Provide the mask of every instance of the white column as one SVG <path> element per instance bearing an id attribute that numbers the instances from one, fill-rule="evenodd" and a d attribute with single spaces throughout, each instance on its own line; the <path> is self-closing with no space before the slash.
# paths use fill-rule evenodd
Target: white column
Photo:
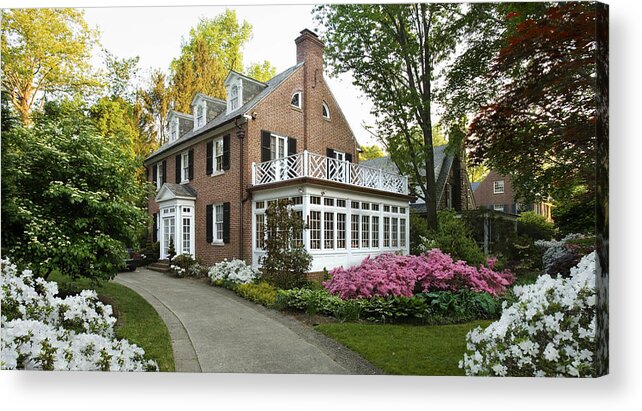
<path id="1" fill-rule="evenodd" d="M 302 176 L 305 177 L 309 176 L 309 154 L 307 150 L 304 150 L 303 155 L 303 165 Z"/>
<path id="2" fill-rule="evenodd" d="M 252 185 L 256 185 L 256 164 L 254 161 L 252 164 Z"/>

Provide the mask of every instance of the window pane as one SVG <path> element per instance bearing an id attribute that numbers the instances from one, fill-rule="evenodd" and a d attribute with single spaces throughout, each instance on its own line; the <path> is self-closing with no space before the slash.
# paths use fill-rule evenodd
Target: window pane
<path id="1" fill-rule="evenodd" d="M 374 248 L 378 248 L 379 246 L 379 217 L 373 215 L 372 220 L 372 247 Z"/>
<path id="2" fill-rule="evenodd" d="M 392 247 L 397 247 L 398 245 L 398 219 L 396 218 L 392 218 Z"/>
<path id="3" fill-rule="evenodd" d="M 337 248 L 341 249 L 345 249 L 346 245 L 345 241 L 346 235 L 346 214 L 342 213 L 337 213 Z"/>
<path id="4" fill-rule="evenodd" d="M 369 216 L 362 216 L 362 247 L 364 248 L 368 248 L 369 246 L 369 238 L 370 232 L 369 228 L 370 218 Z"/>
<path id="5" fill-rule="evenodd" d="M 352 248 L 359 248 L 359 215 L 352 215 L 351 218 L 351 244 Z"/>
<path id="6" fill-rule="evenodd" d="M 263 249 L 265 244 L 265 214 L 256 214 L 256 240 L 255 244 L 257 249 Z"/>
<path id="7" fill-rule="evenodd" d="M 320 225 L 321 211 L 310 211 L 310 249 L 320 249 L 321 241 L 320 243 L 321 230 Z"/>
<path id="8" fill-rule="evenodd" d="M 399 222 L 400 238 L 399 240 L 401 248 L 406 246 L 406 219 L 400 219 Z"/>
<path id="9" fill-rule="evenodd" d="M 324 212 L 324 249 L 334 249 L 334 213 L 330 212 Z"/>
<path id="10" fill-rule="evenodd" d="M 384 242 L 384 247 L 390 247 L 390 218 L 388 217 L 384 217 L 384 226 L 383 230 Z"/>

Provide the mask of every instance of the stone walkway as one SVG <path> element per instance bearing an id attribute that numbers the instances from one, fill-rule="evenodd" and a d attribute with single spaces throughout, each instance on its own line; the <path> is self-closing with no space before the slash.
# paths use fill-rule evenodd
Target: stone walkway
<path id="1" fill-rule="evenodd" d="M 228 290 L 215 287 L 193 279 L 180 279 L 161 273 L 139 268 L 136 272 L 118 274 L 115 281 L 136 291 L 156 309 L 167 325 L 172 340 L 176 369 L 180 372 L 261 373 L 348 374 L 377 374 L 381 372 L 355 353 L 298 321 L 244 300 Z"/>

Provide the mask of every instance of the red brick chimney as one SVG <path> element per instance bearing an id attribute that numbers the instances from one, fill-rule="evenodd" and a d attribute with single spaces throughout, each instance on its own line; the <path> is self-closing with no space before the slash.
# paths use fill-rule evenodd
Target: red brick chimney
<path id="1" fill-rule="evenodd" d="M 297 48 L 297 64 L 304 62 L 303 73 L 304 78 L 303 97 L 303 149 L 310 149 L 310 138 L 315 136 L 314 131 L 312 128 L 313 124 L 310 117 L 316 112 L 321 113 L 321 109 L 323 101 L 323 93 L 317 88 L 323 80 L 323 71 L 324 61 L 323 57 L 324 45 L 316 34 L 308 29 L 305 29 L 300 32 L 300 36 L 295 39 L 295 43 Z"/>
<path id="2" fill-rule="evenodd" d="M 303 61 L 317 69 L 323 69 L 323 55 L 324 45 L 316 34 L 308 29 L 305 29 L 300 32 L 300 36 L 294 40 L 297 47 L 297 64 Z"/>

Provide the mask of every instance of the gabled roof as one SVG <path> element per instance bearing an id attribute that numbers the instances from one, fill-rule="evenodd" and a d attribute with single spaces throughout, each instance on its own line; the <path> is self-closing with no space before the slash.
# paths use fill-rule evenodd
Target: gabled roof
<path id="1" fill-rule="evenodd" d="M 434 159 L 434 171 L 436 183 L 437 201 L 440 199 L 446 184 L 447 179 L 454 161 L 454 156 L 447 154 L 446 149 L 448 145 L 443 145 L 439 146 L 433 147 Z M 388 156 L 360 162 L 360 164 L 369 167 L 382 169 L 382 170 L 394 173 L 400 173 L 399 169 L 389 156 Z M 421 176 L 426 176 L 425 169 L 420 169 L 419 172 Z"/>
<path id="2" fill-rule="evenodd" d="M 230 78 L 235 77 L 239 77 L 245 80 L 264 86 L 268 85 L 265 83 L 240 73 L 234 70 L 230 70 L 225 80 L 224 79 L 224 83 L 227 87 L 228 81 L 229 83 Z"/>
<path id="3" fill-rule="evenodd" d="M 197 193 L 189 184 L 184 184 L 164 183 L 155 198 L 157 202 L 162 200 L 166 201 L 173 198 L 196 199 Z M 167 195 L 169 191 L 169 195 Z"/>
<path id="4" fill-rule="evenodd" d="M 167 118 L 169 118 L 173 115 L 178 117 L 185 118 L 190 120 L 194 119 L 192 115 L 180 112 L 177 111 L 172 109 L 172 110 L 169 111 Z"/>
<path id="5" fill-rule="evenodd" d="M 225 100 L 223 100 L 216 98 L 208 96 L 199 92 L 197 92 L 194 97 L 189 106 L 193 106 L 198 98 L 201 98 L 207 101 L 209 101 L 221 104 L 226 105 L 226 104 Z"/>
<path id="6" fill-rule="evenodd" d="M 190 131 L 177 139 L 164 145 L 146 158 L 145 163 L 149 162 L 159 155 L 196 137 L 212 130 L 234 119 L 239 118 L 249 111 L 274 91 L 279 85 L 293 74 L 297 70 L 304 65 L 302 61 L 296 65 L 289 68 L 266 82 L 267 86 L 259 93 L 234 112 L 228 113 L 224 112 L 199 129 Z"/>

